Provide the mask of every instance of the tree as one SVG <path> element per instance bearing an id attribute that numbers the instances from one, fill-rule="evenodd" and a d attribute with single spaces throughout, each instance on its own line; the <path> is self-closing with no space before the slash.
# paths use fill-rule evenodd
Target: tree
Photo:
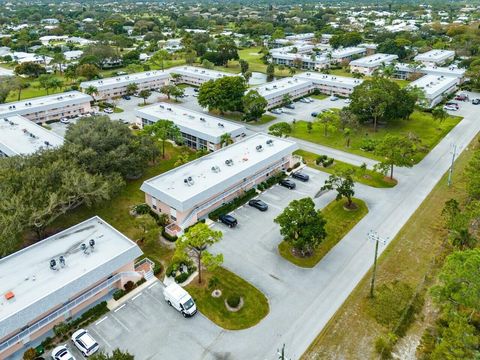
<path id="1" fill-rule="evenodd" d="M 91 85 L 90 85 L 85 89 L 85 93 L 91 96 L 92 96 L 94 103 L 96 102 L 95 96 L 98 92 L 98 90 L 95 86 Z"/>
<path id="2" fill-rule="evenodd" d="M 18 65 L 14 68 L 14 71 L 16 75 L 25 75 L 29 77 L 37 77 L 42 74 L 46 73 L 45 67 L 33 62 L 25 62 Z"/>
<path id="3" fill-rule="evenodd" d="M 49 90 L 51 87 L 51 81 L 53 77 L 52 75 L 48 74 L 43 74 L 39 76 L 38 79 L 40 86 L 46 90 L 47 95 L 49 94 Z"/>
<path id="4" fill-rule="evenodd" d="M 59 52 L 60 53 L 55 53 L 52 59 L 52 63 L 58 65 L 59 71 L 62 76 L 63 73 L 63 65 L 65 64 L 66 60 L 66 59 L 63 53 Z"/>
<path id="5" fill-rule="evenodd" d="M 176 98 L 183 95 L 184 94 L 184 90 L 180 88 L 175 85 L 165 85 L 160 88 L 160 93 L 161 93 L 168 96 L 167 97 L 169 100 L 171 96 L 174 96 Z"/>
<path id="6" fill-rule="evenodd" d="M 100 352 L 95 354 L 90 357 L 90 360 L 134 360 L 135 357 L 132 355 L 127 351 L 124 352 L 117 348 L 117 349 L 113 350 L 112 354 L 110 355 L 104 352 Z"/>
<path id="7" fill-rule="evenodd" d="M 320 123 L 324 126 L 324 137 L 328 136 L 328 131 L 329 127 L 333 126 L 333 124 L 338 118 L 339 117 L 332 112 L 330 111 L 326 111 L 322 113 L 320 113 L 317 117 L 315 121 L 316 121 Z"/>
<path id="8" fill-rule="evenodd" d="M 241 111 L 243 106 L 242 101 L 243 96 L 247 88 L 244 78 L 237 76 L 233 76 L 229 77 L 224 77 L 214 80 L 209 80 L 201 85 L 198 94 L 198 102 L 202 107 L 206 107 L 210 110 L 217 109 L 223 113 L 227 111 Z"/>
<path id="9" fill-rule="evenodd" d="M 448 113 L 440 106 L 436 106 L 432 111 L 432 118 L 433 116 L 434 120 L 438 120 L 441 124 L 447 117 L 448 119 Z"/>
<path id="10" fill-rule="evenodd" d="M 163 72 L 165 69 L 165 60 L 169 60 L 170 59 L 170 55 L 167 50 L 161 49 L 163 50 L 159 50 L 155 53 L 154 53 L 150 59 L 150 62 L 155 65 L 159 67 Z"/>
<path id="11" fill-rule="evenodd" d="M 354 190 L 354 182 L 352 176 L 352 171 L 345 171 L 339 175 L 333 174 L 326 180 L 324 186 L 321 187 L 321 191 L 329 190 L 333 190 L 337 191 L 336 200 L 337 202 L 343 198 L 345 198 L 347 201 L 346 207 L 350 209 L 356 208 L 355 204 L 353 203 L 352 199 L 355 193 Z"/>
<path id="12" fill-rule="evenodd" d="M 266 99 L 262 96 L 255 90 L 251 90 L 242 97 L 243 110 L 244 114 L 244 120 L 247 121 L 257 120 L 261 118 L 261 116 L 265 113 L 268 103 Z"/>
<path id="13" fill-rule="evenodd" d="M 190 158 L 190 154 L 191 155 L 189 151 L 182 151 L 178 156 L 174 164 L 175 167 L 177 167 L 185 164 L 189 162 Z"/>
<path id="14" fill-rule="evenodd" d="M 274 222 L 280 225 L 280 234 L 284 237 L 284 241 L 288 242 L 291 246 L 303 256 L 310 256 L 325 238 L 327 234 L 325 228 L 326 221 L 323 216 L 320 210 L 316 210 L 314 202 L 311 198 L 302 198 L 304 199 L 294 200 L 284 209 L 282 213 L 275 218 Z"/>
<path id="15" fill-rule="evenodd" d="M 220 139 L 220 144 L 221 144 L 223 148 L 223 146 L 227 146 L 231 144 L 233 144 L 234 141 L 229 133 L 223 133 Z"/>
<path id="16" fill-rule="evenodd" d="M 244 78 L 245 80 L 247 84 L 252 76 L 252 72 L 248 70 L 249 71 L 246 71 L 243 75 Z"/>
<path id="17" fill-rule="evenodd" d="M 246 60 L 242 59 L 240 59 L 239 62 L 241 70 L 241 73 L 244 74 L 249 70 L 249 64 Z"/>
<path id="18" fill-rule="evenodd" d="M 292 104 L 293 101 L 291 95 L 287 93 L 288 94 L 284 94 L 282 98 L 282 106 L 286 106 Z"/>
<path id="19" fill-rule="evenodd" d="M 466 168 L 465 173 L 466 177 L 469 179 L 466 185 L 468 195 L 473 199 L 480 199 L 480 151 L 475 151 L 473 155 Z"/>
<path id="20" fill-rule="evenodd" d="M 165 143 L 169 138 L 177 142 L 181 141 L 181 133 L 179 129 L 172 121 L 166 120 L 161 119 L 153 124 L 145 126 L 142 132 L 151 136 L 156 139 L 160 140 L 162 144 L 162 157 L 165 157 Z"/>
<path id="21" fill-rule="evenodd" d="M 202 222 L 199 222 L 188 229 L 189 230 L 176 241 L 176 253 L 182 256 L 188 256 L 188 252 L 192 252 L 196 258 L 199 275 L 198 278 L 198 283 L 202 283 L 202 267 L 204 266 L 211 271 L 223 263 L 223 255 L 221 254 L 214 255 L 207 251 L 208 246 L 210 246 L 218 242 L 222 239 L 222 232 L 213 230 L 209 226 Z"/>
<path id="22" fill-rule="evenodd" d="M 273 63 L 269 63 L 266 69 L 267 81 L 270 82 L 274 80 L 275 72 L 275 67 Z"/>
<path id="23" fill-rule="evenodd" d="M 385 168 L 390 168 L 390 179 L 393 179 L 393 172 L 394 166 L 407 167 L 412 167 L 414 163 L 414 157 L 418 151 L 415 143 L 408 137 L 388 134 L 375 146 L 375 154 L 382 157 L 381 165 Z"/>
<path id="24" fill-rule="evenodd" d="M 278 123 L 271 125 L 268 130 L 269 130 L 269 134 L 272 135 L 279 137 L 286 137 L 292 132 L 292 128 L 290 124 L 286 122 L 278 122 Z"/>
<path id="25" fill-rule="evenodd" d="M 202 62 L 202 67 L 203 67 L 207 69 L 213 69 L 215 65 L 210 61 L 206 59 L 203 59 Z"/>
<path id="26" fill-rule="evenodd" d="M 197 58 L 197 54 L 195 50 L 191 49 L 189 50 L 187 50 L 184 55 L 185 59 L 185 61 L 188 65 L 192 65 L 196 60 Z"/>
<path id="27" fill-rule="evenodd" d="M 99 69 L 96 65 L 92 64 L 81 64 L 83 65 L 79 65 L 76 69 L 76 75 L 79 77 L 83 77 L 87 79 L 87 80 L 91 80 L 98 77 L 100 73 Z"/>
<path id="28" fill-rule="evenodd" d="M 7 77 L 0 77 L 0 103 L 5 103 L 6 99 L 7 99 L 10 93 L 13 88 L 9 81 L 9 78 Z"/>
<path id="29" fill-rule="evenodd" d="M 152 93 L 150 90 L 144 89 L 139 92 L 139 97 L 143 99 L 144 101 L 144 105 L 146 105 L 146 99 L 150 97 Z"/>
<path id="30" fill-rule="evenodd" d="M 233 60 L 239 60 L 238 50 L 234 40 L 231 38 L 225 37 L 221 37 L 216 44 L 216 48 L 206 52 L 203 56 L 203 59 L 206 59 L 211 62 L 218 66 L 228 66 L 228 61 Z"/>
<path id="31" fill-rule="evenodd" d="M 135 218 L 135 227 L 139 229 L 142 237 L 138 240 L 141 242 L 145 241 L 146 238 L 152 238 L 152 240 L 156 238 L 158 239 L 159 232 L 159 228 L 155 220 L 151 215 L 147 213 L 147 214 L 140 215 Z M 151 237 L 153 233 L 153 238 Z"/>
<path id="32" fill-rule="evenodd" d="M 138 85 L 135 83 L 129 83 L 126 88 L 127 95 L 132 95 L 136 92 L 138 91 Z"/>

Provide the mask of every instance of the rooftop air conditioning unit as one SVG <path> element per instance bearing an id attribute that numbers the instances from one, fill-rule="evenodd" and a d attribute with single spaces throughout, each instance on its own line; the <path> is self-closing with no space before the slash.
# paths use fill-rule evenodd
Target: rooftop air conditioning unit
<path id="1" fill-rule="evenodd" d="M 222 128 L 224 128 L 224 124 L 219 122 L 217 125 Z"/>
<path id="2" fill-rule="evenodd" d="M 263 151 L 263 146 L 261 145 L 257 145 L 256 148 L 257 151 L 259 152 Z"/>
<path id="3" fill-rule="evenodd" d="M 225 159 L 225 164 L 228 166 L 233 166 L 233 160 L 231 159 L 227 159 L 226 161 Z"/>
<path id="4" fill-rule="evenodd" d="M 49 263 L 50 269 L 53 270 L 58 270 L 57 265 L 57 263 L 55 259 L 51 259 Z"/>
<path id="5" fill-rule="evenodd" d="M 266 144 L 270 146 L 273 146 L 273 141 L 274 140 L 270 139 L 266 141 Z"/>
<path id="6" fill-rule="evenodd" d="M 202 117 L 200 117 L 200 121 L 205 122 L 206 122 L 206 119 Z"/>

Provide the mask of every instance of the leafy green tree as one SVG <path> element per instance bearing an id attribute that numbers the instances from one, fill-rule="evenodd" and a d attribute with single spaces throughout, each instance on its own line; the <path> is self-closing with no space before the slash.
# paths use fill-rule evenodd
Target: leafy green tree
<path id="1" fill-rule="evenodd" d="M 390 168 L 390 178 L 393 179 L 393 174 L 394 166 L 407 167 L 412 167 L 414 163 L 414 157 L 417 153 L 417 147 L 414 141 L 407 137 L 388 134 L 375 146 L 375 154 L 382 157 L 381 165 L 387 168 Z"/>
<path id="2" fill-rule="evenodd" d="M 147 166 L 151 149 L 156 144 L 142 142 L 138 136 L 133 135 L 129 128 L 120 122 L 112 121 L 106 116 L 97 116 L 88 118 L 84 117 L 69 127 L 64 138 L 68 141 L 68 148 L 72 153 L 74 158 L 91 173 L 111 174 L 112 172 L 120 174 L 125 178 L 136 178 L 141 175 L 143 171 Z"/>
<path id="3" fill-rule="evenodd" d="M 275 67 L 273 63 L 269 63 L 266 69 L 267 81 L 270 82 L 274 80 L 275 72 Z"/>
<path id="4" fill-rule="evenodd" d="M 117 349 L 113 350 L 112 354 L 111 355 L 104 352 L 100 352 L 95 354 L 90 357 L 90 360 L 133 360 L 136 358 L 127 351 L 123 351 L 117 348 Z"/>
<path id="5" fill-rule="evenodd" d="M 206 59 L 203 59 L 202 62 L 202 67 L 203 67 L 207 69 L 213 69 L 215 65 L 210 61 Z"/>
<path id="6" fill-rule="evenodd" d="M 311 198 L 303 198 L 298 200 L 294 200 L 283 210 L 284 211 L 273 220 L 280 225 L 280 234 L 284 237 L 284 241 L 288 242 L 296 251 L 300 252 L 302 256 L 310 256 L 325 238 L 327 234 L 325 228 L 326 221 L 323 216 L 320 210 L 316 210 L 314 202 Z"/>
<path id="7" fill-rule="evenodd" d="M 262 96 L 255 90 L 251 90 L 242 97 L 243 110 L 244 114 L 244 120 L 246 121 L 259 120 L 265 112 L 268 104 L 267 100 Z"/>
<path id="8" fill-rule="evenodd" d="M 449 238 L 453 246 L 462 250 L 475 247 L 477 243 L 476 237 L 472 235 L 469 228 L 471 219 L 469 212 L 462 212 L 458 203 L 455 199 L 451 199 L 446 202 L 442 212 L 445 223 L 445 227 L 449 230 Z M 472 202 L 472 206 L 477 205 Z"/>
<path id="9" fill-rule="evenodd" d="M 356 207 L 352 199 L 355 193 L 354 188 L 354 182 L 352 177 L 353 173 L 352 171 L 346 171 L 338 175 L 334 174 L 330 175 L 323 186 L 321 187 L 321 191 L 330 190 L 335 190 L 337 193 L 336 200 L 338 201 L 344 198 L 347 200 L 346 207 L 351 209 Z"/>
<path id="10" fill-rule="evenodd" d="M 153 124 L 145 126 L 142 133 L 150 135 L 154 138 L 159 140 L 162 144 L 162 157 L 165 157 L 165 145 L 166 141 L 170 139 L 179 142 L 182 140 L 181 133 L 179 129 L 172 121 L 166 120 L 161 119 Z"/>
<path id="11" fill-rule="evenodd" d="M 189 230 L 176 241 L 176 253 L 180 256 L 188 256 L 187 253 L 193 253 L 197 260 L 198 274 L 198 283 L 202 283 L 202 267 L 204 266 L 211 271 L 220 266 L 223 261 L 223 254 L 212 255 L 207 249 L 210 246 L 218 242 L 222 239 L 222 232 L 213 230 L 209 226 L 202 222 L 199 222 L 188 229 Z"/>
<path id="12" fill-rule="evenodd" d="M 227 111 L 241 111 L 243 106 L 242 101 L 243 96 L 247 88 L 244 78 L 237 76 L 233 76 L 229 77 L 224 77 L 214 80 L 207 81 L 200 86 L 198 97 L 198 102 L 202 107 L 206 107 L 210 110 L 217 109 L 223 113 Z"/>
<path id="13" fill-rule="evenodd" d="M 289 94 L 284 94 L 282 98 L 282 106 L 284 106 L 292 104 L 293 101 L 291 95 Z"/>
<path id="14" fill-rule="evenodd" d="M 325 111 L 327 112 L 320 113 L 315 120 L 317 122 L 323 125 L 324 129 L 324 137 L 328 136 L 328 129 L 332 127 L 334 123 L 338 120 L 338 116 L 332 112 L 330 111 Z"/>
<path id="15" fill-rule="evenodd" d="M 38 81 L 41 87 L 46 90 L 47 95 L 49 94 L 49 90 L 51 87 L 51 81 L 53 78 L 53 76 L 49 74 L 43 74 L 38 77 Z"/>
<path id="16" fill-rule="evenodd" d="M 63 73 L 63 66 L 66 62 L 66 59 L 63 53 L 59 52 L 60 53 L 55 53 L 52 59 L 52 63 L 57 65 L 59 69 L 60 74 L 62 75 Z"/>
<path id="17" fill-rule="evenodd" d="M 18 75 L 25 75 L 29 77 L 35 77 L 35 78 L 42 74 L 46 73 L 45 67 L 33 62 L 23 62 L 25 63 L 18 64 L 14 69 L 15 74 Z"/>
<path id="18" fill-rule="evenodd" d="M 152 93 L 150 90 L 144 89 L 139 92 L 139 97 L 143 99 L 144 103 L 145 106 L 146 104 L 146 99 L 150 97 Z"/>
<path id="19" fill-rule="evenodd" d="M 95 96 L 98 92 L 98 90 L 95 86 L 91 85 L 84 90 L 86 94 L 90 95 L 93 99 L 94 104 L 96 101 Z"/>
<path id="20" fill-rule="evenodd" d="M 91 80 L 100 76 L 100 72 L 99 68 L 96 65 L 92 64 L 81 64 L 83 65 L 79 65 L 76 69 L 76 76 L 86 78 L 87 80 Z"/>
<path id="21" fill-rule="evenodd" d="M 241 70 L 241 73 L 244 74 L 249 70 L 249 64 L 246 60 L 242 59 L 240 59 L 239 62 Z"/>
<path id="22" fill-rule="evenodd" d="M 167 50 L 161 49 L 153 54 L 149 61 L 153 64 L 159 67 L 163 72 L 164 70 L 165 66 L 165 61 L 170 59 L 170 55 Z"/>
<path id="23" fill-rule="evenodd" d="M 243 72 L 243 76 L 246 82 L 247 84 L 252 76 L 252 72 L 248 70 L 244 73 Z"/>
<path id="24" fill-rule="evenodd" d="M 468 179 L 466 186 L 467 192 L 469 196 L 473 199 L 480 199 L 480 151 L 475 151 L 466 168 L 465 174 Z"/>
<path id="25" fill-rule="evenodd" d="M 221 135 L 220 142 L 222 146 L 227 146 L 233 144 L 234 140 L 233 140 L 231 135 L 229 133 L 225 133 Z"/>
<path id="26" fill-rule="evenodd" d="M 167 98 L 170 99 L 172 95 L 173 96 L 176 98 L 183 95 L 184 94 L 184 90 L 180 88 L 175 85 L 165 85 L 160 88 L 160 93 L 167 95 Z"/>
<path id="27" fill-rule="evenodd" d="M 448 113 L 440 106 L 436 106 L 432 111 L 432 116 L 436 121 L 437 119 L 440 123 L 442 122 L 446 119 L 448 118 Z"/>
<path id="28" fill-rule="evenodd" d="M 135 83 L 129 83 L 126 88 L 127 95 L 132 95 L 136 92 L 138 91 L 138 85 Z"/>
<path id="29" fill-rule="evenodd" d="M 272 135 L 279 137 L 288 137 L 288 136 L 292 131 L 292 127 L 289 123 L 285 122 L 278 122 L 278 123 L 271 125 L 268 130 L 269 130 L 269 134 Z"/>

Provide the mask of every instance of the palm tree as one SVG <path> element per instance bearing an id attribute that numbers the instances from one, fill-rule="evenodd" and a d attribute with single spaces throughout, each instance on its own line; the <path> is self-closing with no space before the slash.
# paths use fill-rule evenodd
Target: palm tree
<path id="1" fill-rule="evenodd" d="M 227 146 L 233 143 L 234 142 L 230 134 L 228 133 L 224 133 L 220 138 L 220 143 L 222 146 L 223 147 Z"/>
<path id="2" fill-rule="evenodd" d="M 131 83 L 127 85 L 126 90 L 127 94 L 130 95 L 134 94 L 138 89 L 138 85 L 135 83 Z"/>
<path id="3" fill-rule="evenodd" d="M 289 67 L 289 74 L 293 76 L 294 74 L 295 76 L 296 70 L 294 67 Z"/>
<path id="4" fill-rule="evenodd" d="M 63 69 L 62 67 L 66 60 L 66 59 L 63 53 L 57 53 L 53 56 L 52 63 L 53 63 L 58 65 L 60 74 L 63 75 Z"/>
<path id="5" fill-rule="evenodd" d="M 432 111 L 432 118 L 433 116 L 434 120 L 438 120 L 440 123 L 444 121 L 448 116 L 448 113 L 440 106 L 436 106 Z"/>
<path id="6" fill-rule="evenodd" d="M 95 86 L 91 85 L 85 89 L 85 93 L 91 96 L 92 96 L 94 104 L 96 101 L 95 96 L 98 92 L 98 90 Z"/>

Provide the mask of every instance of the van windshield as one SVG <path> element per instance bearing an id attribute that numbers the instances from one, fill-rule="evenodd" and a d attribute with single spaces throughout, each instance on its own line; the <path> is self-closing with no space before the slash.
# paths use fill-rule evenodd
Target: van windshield
<path id="1" fill-rule="evenodd" d="M 194 304 L 193 300 L 191 299 L 188 300 L 188 301 L 183 304 L 184 309 L 187 310 L 191 308 Z"/>

